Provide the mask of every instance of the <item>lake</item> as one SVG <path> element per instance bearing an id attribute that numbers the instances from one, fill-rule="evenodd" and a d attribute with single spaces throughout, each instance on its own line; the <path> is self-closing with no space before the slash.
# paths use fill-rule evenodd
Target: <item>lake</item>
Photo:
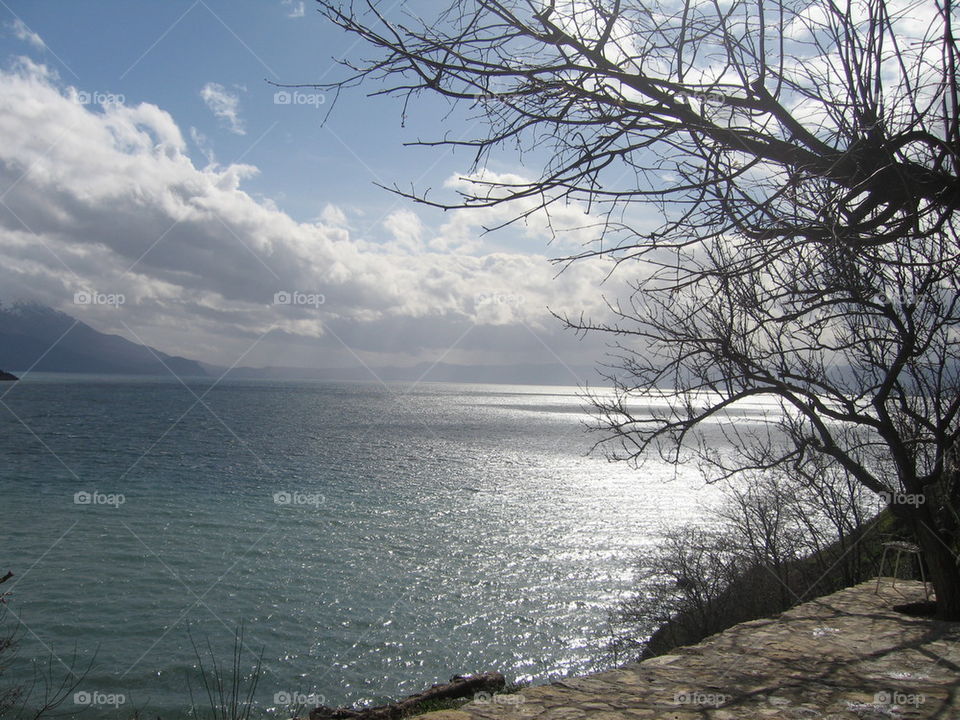
<path id="1" fill-rule="evenodd" d="M 596 437 L 585 432 L 583 403 L 575 388 L 440 384 L 398 385 L 192 380 L 35 375 L 15 386 L 1 386 L 0 572 L 15 572 L 6 624 L 22 619 L 20 656 L 6 674 L 5 685 L 31 677 L 31 659 L 52 663 L 53 675 L 87 671 L 77 689 L 96 703 L 83 717 L 129 717 L 137 708 L 167 718 L 180 716 L 190 703 L 187 682 L 198 688 L 196 644 L 206 659 L 208 641 L 219 662 L 229 663 L 235 628 L 244 624 L 243 667 L 247 672 L 264 653 L 257 703 L 282 715 L 282 700 L 293 698 L 337 704 L 384 701 L 419 691 L 454 674 L 498 669 L 510 679 L 540 681 L 609 667 L 607 615 L 631 585 L 632 569 L 664 528 L 698 519 L 718 494 L 691 468 L 651 461 L 639 471 L 588 452 Z"/>

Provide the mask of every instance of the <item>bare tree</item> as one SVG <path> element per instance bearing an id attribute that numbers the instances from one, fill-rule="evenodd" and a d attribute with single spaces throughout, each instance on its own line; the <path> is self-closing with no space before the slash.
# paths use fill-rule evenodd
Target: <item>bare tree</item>
<path id="1" fill-rule="evenodd" d="M 615 401 L 594 397 L 605 444 L 614 457 L 636 461 L 653 451 L 677 461 L 692 450 L 721 478 L 750 470 L 788 466 L 802 476 L 827 458 L 889 503 L 912 527 L 929 566 L 941 618 L 960 618 L 958 433 L 960 429 L 960 360 L 958 354 L 960 103 L 952 0 L 890 2 L 883 0 L 682 0 L 652 3 L 615 0 L 461 0 L 429 17 L 415 17 L 403 6 L 318 0 L 325 14 L 375 52 L 371 60 L 346 62 L 349 76 L 329 87 L 338 91 L 367 80 L 377 83 L 374 94 L 399 94 L 405 103 L 428 91 L 472 109 L 484 128 L 475 138 L 424 143 L 470 147 L 477 153 L 468 191 L 446 203 L 415 189 L 399 194 L 439 207 L 487 207 L 523 200 L 515 220 L 571 202 L 584 203 L 593 221 L 594 241 L 560 263 L 610 257 L 631 280 L 631 294 L 609 299 L 610 318 L 563 317 L 572 329 L 610 334 L 609 377 L 619 392 Z M 746 399 L 768 397 L 779 407 L 762 435 L 727 426 L 736 455 L 713 452 L 699 429 Z M 540 169 L 531 180 L 502 182 L 482 172 L 492 152 L 522 150 Z M 633 402 L 641 394 L 658 393 L 668 409 L 652 416 Z"/>
<path id="2" fill-rule="evenodd" d="M 725 489 L 724 500 L 704 518 L 706 522 L 698 526 L 666 528 L 651 548 L 637 557 L 637 589 L 623 597 L 611 614 L 612 650 L 616 656 L 649 656 L 669 652 L 679 645 L 692 644 L 740 622 L 782 612 L 816 595 L 826 594 L 868 579 L 879 561 L 880 537 L 864 543 L 855 540 L 875 532 L 875 524 L 892 525 L 882 516 L 873 517 L 877 498 L 838 467 L 825 464 L 814 479 L 784 469 L 745 474 Z"/>

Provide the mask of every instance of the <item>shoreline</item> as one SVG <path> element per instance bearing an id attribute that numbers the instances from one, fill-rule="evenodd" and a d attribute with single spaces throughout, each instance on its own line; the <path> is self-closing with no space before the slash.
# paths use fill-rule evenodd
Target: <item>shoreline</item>
<path id="1" fill-rule="evenodd" d="M 423 720 L 505 720 L 519 716 L 541 720 L 567 720 L 643 718 L 653 720 L 708 718 L 719 720 L 760 720 L 772 717 L 795 718 L 827 716 L 834 718 L 860 718 L 882 714 L 906 717 L 955 717 L 960 710 L 960 699 L 955 692 L 957 680 L 952 668 L 960 663 L 960 623 L 908 616 L 893 609 L 897 605 L 924 599 L 923 583 L 884 577 L 876 593 L 877 578 L 801 604 L 776 616 L 740 623 L 697 644 L 678 647 L 671 653 L 628 664 L 620 668 L 526 689 L 512 703 L 480 698 L 454 710 L 440 710 L 417 716 Z"/>

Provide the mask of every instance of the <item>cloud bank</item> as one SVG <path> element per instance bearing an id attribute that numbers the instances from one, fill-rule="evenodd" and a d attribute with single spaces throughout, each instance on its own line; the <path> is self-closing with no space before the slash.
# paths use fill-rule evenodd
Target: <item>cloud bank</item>
<path id="1" fill-rule="evenodd" d="M 411 362 L 443 356 L 447 362 L 525 362 L 582 350 L 545 310 L 602 312 L 601 284 L 608 266 L 582 262 L 556 277 L 557 268 L 541 253 L 484 252 L 476 237 L 489 217 L 455 212 L 446 224 L 432 231 L 410 207 L 395 211 L 380 221 L 381 241 L 361 241 L 351 233 L 349 215 L 329 204 L 316 222 L 298 222 L 268 201 L 252 197 L 241 185 L 259 170 L 246 164 L 196 166 L 189 155 L 183 133 L 169 114 L 152 103 L 84 105 L 82 90 L 63 86 L 49 68 L 23 58 L 0 75 L 0 244 L 0 301 L 26 298 L 62 309 L 95 325 L 191 357 L 228 364 L 243 356 L 243 364 L 338 366 L 348 359 L 370 362 Z M 123 294 L 123 307 L 73 306 L 77 292 Z M 235 105 L 221 100 L 222 87 L 209 85 L 210 106 L 231 126 L 240 122 Z M 548 229 L 535 221 L 520 231 L 543 249 Z M 571 208 L 570 222 L 582 220 L 582 210 Z M 593 347 L 580 358 L 597 356 Z"/>

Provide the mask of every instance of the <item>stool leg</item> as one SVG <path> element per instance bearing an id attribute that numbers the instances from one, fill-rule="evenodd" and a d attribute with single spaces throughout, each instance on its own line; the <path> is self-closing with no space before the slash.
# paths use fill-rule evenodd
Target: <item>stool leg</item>
<path id="1" fill-rule="evenodd" d="M 894 575 L 893 587 L 895 587 L 896 581 L 898 577 L 899 564 L 901 556 L 901 551 L 897 548 L 896 553 Z"/>
<path id="2" fill-rule="evenodd" d="M 924 571 L 922 555 L 918 553 L 917 560 L 920 567 L 920 572 L 923 584 L 925 596 L 925 600 L 929 601 L 929 593 L 925 577 L 925 571 Z"/>
<path id="3" fill-rule="evenodd" d="M 882 576 L 884 566 L 888 548 L 884 547 L 881 558 L 881 562 L 879 571 L 878 578 L 875 590 L 875 594 L 879 594 L 880 581 Z"/>

